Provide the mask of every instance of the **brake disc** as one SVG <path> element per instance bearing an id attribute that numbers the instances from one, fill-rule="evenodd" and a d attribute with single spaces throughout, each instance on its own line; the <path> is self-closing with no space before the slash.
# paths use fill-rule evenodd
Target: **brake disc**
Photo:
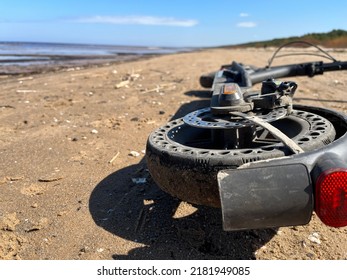
<path id="1" fill-rule="evenodd" d="M 232 129 L 246 127 L 250 126 L 254 126 L 254 123 L 241 117 L 234 117 L 230 115 L 223 115 L 217 116 L 211 113 L 211 108 L 210 107 L 206 108 L 200 109 L 186 115 L 183 119 L 185 123 L 193 127 L 203 128 L 210 129 Z M 274 110 L 268 111 L 257 111 L 252 114 L 267 122 L 272 122 L 279 119 L 284 118 L 287 114 L 287 108 L 279 108 Z"/>

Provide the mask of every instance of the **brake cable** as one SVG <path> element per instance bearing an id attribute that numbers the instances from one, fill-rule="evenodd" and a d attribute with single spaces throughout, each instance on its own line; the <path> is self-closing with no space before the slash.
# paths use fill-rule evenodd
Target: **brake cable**
<path id="1" fill-rule="evenodd" d="M 334 62 L 337 62 L 337 60 L 331 55 L 326 51 L 323 50 L 323 49 L 316 45 L 305 41 L 293 41 L 282 45 L 277 49 L 269 60 L 268 65 L 264 68 L 270 68 L 275 58 L 283 57 L 287 56 L 306 55 L 310 55 L 314 56 L 321 57 L 331 60 Z M 313 47 L 323 53 L 324 54 L 308 53 L 310 52 L 304 53 L 291 53 L 287 54 L 277 55 L 281 49 L 289 45 L 293 45 L 291 44 L 305 44 Z"/>
<path id="2" fill-rule="evenodd" d="M 295 154 L 305 153 L 304 152 L 304 150 L 294 141 L 285 134 L 275 127 L 269 123 L 256 116 L 250 116 L 244 113 L 240 112 L 233 111 L 228 113 L 235 116 L 241 117 L 254 123 L 262 127 L 270 132 L 273 136 L 279 140 L 286 146 Z"/>

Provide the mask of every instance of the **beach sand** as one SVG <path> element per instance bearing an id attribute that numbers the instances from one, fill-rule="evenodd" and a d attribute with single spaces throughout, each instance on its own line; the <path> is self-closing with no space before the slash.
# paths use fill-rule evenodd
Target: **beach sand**
<path id="1" fill-rule="evenodd" d="M 90 259 L 285 259 L 347 259 L 347 228 L 334 229 L 324 226 L 314 214 L 309 225 L 274 229 L 228 232 L 223 232 L 220 210 L 193 205 L 175 199 L 161 191 L 150 178 L 144 158 L 144 152 L 147 138 L 151 131 L 171 120 L 194 109 L 208 106 L 208 92 L 199 85 L 199 75 L 215 70 L 233 60 L 264 67 L 273 50 L 269 49 L 212 49 L 198 52 L 165 55 L 137 61 L 89 67 L 75 67 L 37 74 L 0 76 L 0 259 Z M 314 78 L 294 78 L 299 85 L 295 102 L 330 108 L 347 113 L 347 72 L 331 72 Z M 347 51 L 331 52 L 339 60 L 347 60 Z M 292 63 L 296 60 L 291 57 L 278 59 L 278 63 Z"/>

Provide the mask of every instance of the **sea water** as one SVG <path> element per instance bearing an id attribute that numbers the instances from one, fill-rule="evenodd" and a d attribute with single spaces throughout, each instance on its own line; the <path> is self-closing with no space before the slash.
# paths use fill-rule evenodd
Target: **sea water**
<path id="1" fill-rule="evenodd" d="M 75 44 L 53 43 L 19 42 L 0 42 L 0 73 L 5 71 L 10 71 L 9 69 L 16 69 L 28 66 L 39 65 L 37 66 L 72 64 L 78 64 L 82 61 L 87 62 L 88 64 L 106 61 L 113 61 L 130 59 L 138 56 L 175 53 L 179 52 L 192 51 L 188 48 L 149 47 L 145 46 L 127 46 L 107 45 Z"/>

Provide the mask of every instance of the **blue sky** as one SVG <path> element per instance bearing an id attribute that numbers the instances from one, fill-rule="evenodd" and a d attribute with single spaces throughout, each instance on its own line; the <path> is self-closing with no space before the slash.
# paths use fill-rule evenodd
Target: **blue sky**
<path id="1" fill-rule="evenodd" d="M 130 0 L 97 0 L 0 0 L 0 41 L 53 42 L 153 46 L 190 46 L 195 47 L 216 46 L 300 35 L 313 32 L 325 32 L 335 29 L 347 29 L 347 1 L 339 0 L 243 0 L 218 0 L 206 1 L 173 0 L 169 1 L 147 0 L 140 1 Z"/>

